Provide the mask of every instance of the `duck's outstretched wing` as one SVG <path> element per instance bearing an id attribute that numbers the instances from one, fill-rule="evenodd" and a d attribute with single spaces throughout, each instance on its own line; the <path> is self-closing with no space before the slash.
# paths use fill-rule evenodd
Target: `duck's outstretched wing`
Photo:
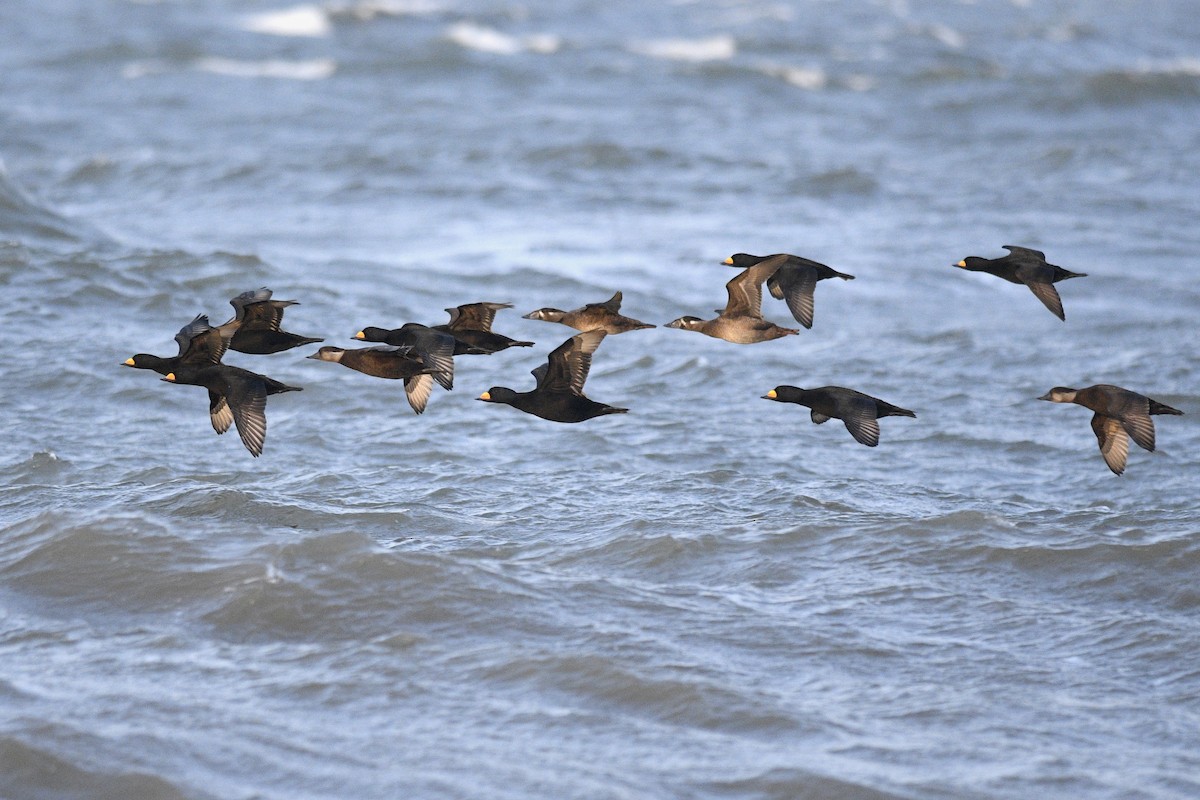
<path id="1" fill-rule="evenodd" d="M 1028 280 L 1024 282 L 1036 297 L 1053 313 L 1061 320 L 1065 321 L 1065 314 L 1060 296 L 1052 283 L 1038 280 Z"/>
<path id="2" fill-rule="evenodd" d="M 866 446 L 873 447 L 878 446 L 880 431 L 876 416 L 876 408 L 874 402 L 864 398 L 853 398 L 839 403 L 839 410 L 842 415 L 842 419 L 847 429 L 856 441 Z"/>
<path id="3" fill-rule="evenodd" d="M 1115 418 L 1099 414 L 1095 414 L 1090 422 L 1098 441 L 1099 448 L 1106 463 L 1114 474 L 1121 475 L 1124 471 L 1126 466 L 1129 446 L 1129 438 L 1124 427 L 1120 421 Z"/>
<path id="4" fill-rule="evenodd" d="M 793 266 L 789 265 L 779 270 L 771 277 L 771 281 L 780 292 L 795 320 L 807 329 L 812 328 L 814 313 L 814 293 L 818 280 L 817 270 L 808 266 Z"/>
<path id="5" fill-rule="evenodd" d="M 547 363 L 533 370 L 538 390 L 547 391 L 568 392 L 579 395 L 583 395 L 583 388 L 590 370 L 592 355 L 607 334 L 602 330 L 594 330 L 578 334 L 568 339 L 548 355 Z"/>
<path id="6" fill-rule="evenodd" d="M 201 366 L 219 363 L 229 346 L 229 337 L 225 336 L 221 330 L 211 326 L 206 315 L 202 314 L 180 329 L 174 338 L 179 346 L 178 358 L 182 364 Z"/>
<path id="7" fill-rule="evenodd" d="M 1019 246 L 1002 245 L 1002 248 L 1008 251 L 1013 256 L 1040 260 L 1045 262 L 1046 258 L 1044 252 L 1030 248 Z"/>
<path id="8" fill-rule="evenodd" d="M 725 309 L 721 312 L 723 316 L 748 316 L 761 318 L 762 284 L 769 278 L 787 261 L 785 253 L 767 258 L 755 265 L 744 270 L 726 284 L 728 298 Z"/>
<path id="9" fill-rule="evenodd" d="M 224 396 L 209 390 L 210 410 L 210 421 L 215 431 L 219 435 L 226 433 L 234 421 L 234 417 Z"/>
<path id="10" fill-rule="evenodd" d="M 265 413 L 267 390 L 265 382 L 256 375 L 251 374 L 245 375 L 235 373 L 225 376 L 229 389 L 225 398 L 242 442 L 249 452 L 255 457 L 261 456 L 267 429 Z M 212 417 L 210 404 L 210 418 Z"/>
<path id="11" fill-rule="evenodd" d="M 449 328 L 455 330 L 474 330 L 490 332 L 496 312 L 501 309 L 512 308 L 513 304 L 505 303 L 479 302 L 446 309 L 450 316 Z"/>
<path id="12" fill-rule="evenodd" d="M 404 379 L 404 387 L 407 400 L 417 415 L 423 413 L 427 405 L 433 386 L 433 376 L 426 373 Z"/>

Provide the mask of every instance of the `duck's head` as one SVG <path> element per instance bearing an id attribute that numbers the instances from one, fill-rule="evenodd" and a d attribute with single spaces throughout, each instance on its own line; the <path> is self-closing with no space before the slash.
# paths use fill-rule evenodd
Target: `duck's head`
<path id="1" fill-rule="evenodd" d="M 762 399 L 767 399 L 779 402 L 791 402 L 796 394 L 803 391 L 797 387 L 785 385 L 780 385 L 771 390 L 766 394 L 762 396 Z"/>
<path id="2" fill-rule="evenodd" d="M 697 330 L 703 325 L 705 321 L 697 317 L 691 316 L 683 316 L 665 325 L 665 327 L 687 330 Z"/>
<path id="3" fill-rule="evenodd" d="M 353 338 L 363 341 L 376 342 L 380 342 L 384 341 L 388 331 L 384 329 L 376 327 L 365 327 L 356 333 Z"/>
<path id="4" fill-rule="evenodd" d="M 1066 387 L 1055 387 L 1046 393 L 1036 399 L 1060 403 L 1073 403 L 1077 395 L 1077 390 Z"/>
<path id="5" fill-rule="evenodd" d="M 511 400 L 515 397 L 516 392 L 506 387 L 492 387 L 481 394 L 477 399 L 483 401 L 487 402 L 511 404 Z"/>
<path id="6" fill-rule="evenodd" d="M 345 352 L 344 348 L 332 346 L 323 346 L 317 352 L 305 357 L 311 359 L 334 362 L 340 362 Z"/>
<path id="7" fill-rule="evenodd" d="M 527 319 L 554 322 L 559 322 L 565 316 L 566 312 L 558 309 L 546 307 L 531 312 L 521 317 Z"/>
<path id="8" fill-rule="evenodd" d="M 722 261 L 722 264 L 742 269 L 748 268 L 758 263 L 763 258 L 745 253 L 738 253 L 728 257 Z"/>
<path id="9" fill-rule="evenodd" d="M 140 369 L 149 369 L 162 372 L 160 368 L 166 360 L 160 357 L 148 354 L 139 353 L 132 356 L 120 363 L 125 366 Z"/>

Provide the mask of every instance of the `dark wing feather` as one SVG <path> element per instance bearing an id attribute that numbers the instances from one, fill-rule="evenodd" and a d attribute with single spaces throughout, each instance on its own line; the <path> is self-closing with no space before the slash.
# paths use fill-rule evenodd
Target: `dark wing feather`
<path id="1" fill-rule="evenodd" d="M 773 276 L 784 293 L 784 298 L 789 309 L 796 321 L 806 328 L 812 328 L 814 312 L 814 292 L 818 279 L 815 269 L 806 266 L 798 267 L 789 266 L 782 269 Z"/>
<path id="2" fill-rule="evenodd" d="M 267 395 L 265 383 L 255 375 L 227 374 L 226 379 L 229 388 L 226 399 L 241 440 L 249 452 L 256 457 L 260 456 L 264 445 L 267 426 L 265 408 Z"/>
<path id="3" fill-rule="evenodd" d="M 512 304 L 503 303 L 481 302 L 480 303 L 466 304 L 450 309 L 446 309 L 451 318 L 448 327 L 455 330 L 476 330 L 490 332 L 495 315 L 498 310 L 506 308 L 513 308 Z"/>
<path id="4" fill-rule="evenodd" d="M 542 391 L 568 392 L 579 395 L 583 395 L 583 388 L 589 373 L 593 353 L 607 334 L 602 330 L 594 330 L 578 334 L 570 338 L 549 354 L 545 370 L 536 369 L 532 372 L 538 379 L 537 390 Z"/>
<path id="5" fill-rule="evenodd" d="M 1032 258 L 1043 261 L 1047 260 L 1043 252 L 1034 249 L 1018 246 L 1003 245 L 1002 248 L 1007 250 L 1014 256 Z"/>
<path id="6" fill-rule="evenodd" d="M 749 316 L 761 318 L 762 284 L 776 272 L 787 261 L 787 255 L 780 254 L 766 259 L 740 273 L 726 284 L 728 298 L 726 306 L 722 313 L 725 316 Z"/>
<path id="7" fill-rule="evenodd" d="M 181 347 L 179 359 L 182 364 L 201 366 L 219 364 L 229 346 L 231 334 L 226 335 L 226 331 L 210 326 L 206 317 L 202 315 L 179 332 L 175 338 Z M 183 341 L 185 336 L 189 337 L 185 348 Z M 203 319 L 203 324 L 196 324 Z"/>
<path id="8" fill-rule="evenodd" d="M 454 370 L 453 354 L 456 346 L 456 338 L 451 334 L 414 323 L 409 323 L 392 332 L 396 336 L 390 337 L 390 341 L 399 343 L 416 351 L 439 384 L 448 390 L 452 389 Z"/>
<path id="9" fill-rule="evenodd" d="M 1151 452 L 1155 451 L 1155 429 L 1153 421 L 1148 414 L 1140 413 L 1127 413 L 1119 419 L 1124 429 L 1139 447 Z"/>
<path id="10" fill-rule="evenodd" d="M 196 316 L 193 320 L 181 328 L 174 337 L 179 348 L 178 357 L 184 356 L 189 348 L 192 344 L 192 340 L 197 336 L 212 328 L 206 315 L 201 314 Z"/>
<path id="11" fill-rule="evenodd" d="M 235 320 L 241 322 L 244 317 L 245 308 L 249 305 L 268 301 L 272 295 L 272 291 L 264 287 L 257 290 L 252 290 L 242 293 L 229 301 L 235 312 Z"/>
<path id="12" fill-rule="evenodd" d="M 1061 320 L 1065 321 L 1065 315 L 1060 297 L 1056 289 L 1052 283 L 1039 281 L 1026 281 L 1025 283 L 1036 297 L 1053 313 Z"/>
<path id="13" fill-rule="evenodd" d="M 451 335 L 436 331 L 422 332 L 420 339 L 423 345 L 417 345 L 421 356 L 427 367 L 433 371 L 433 378 L 445 389 L 450 391 L 453 387 L 454 367 L 453 354 L 456 342 L 455 338 Z"/>
<path id="14" fill-rule="evenodd" d="M 1121 475 L 1124 471 L 1126 466 L 1129 446 L 1129 439 L 1124 428 L 1119 420 L 1099 414 L 1095 414 L 1091 421 L 1092 428 L 1097 438 L 1100 450 L 1107 465 L 1114 474 Z"/>
<path id="15" fill-rule="evenodd" d="M 246 305 L 243 309 L 242 323 L 241 327 L 245 330 L 262 330 L 279 331 L 285 307 L 290 303 L 286 301 L 275 301 L 267 300 Z"/>
<path id="16" fill-rule="evenodd" d="M 843 421 L 847 429 L 856 441 L 870 447 L 874 447 L 878 444 L 880 432 L 876 416 L 875 404 L 870 400 L 863 398 L 853 398 L 840 405 Z"/>

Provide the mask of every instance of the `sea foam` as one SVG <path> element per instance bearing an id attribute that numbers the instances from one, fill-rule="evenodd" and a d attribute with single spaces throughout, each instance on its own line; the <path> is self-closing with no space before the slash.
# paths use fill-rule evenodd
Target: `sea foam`
<path id="1" fill-rule="evenodd" d="M 330 77 L 336 70 L 336 62 L 332 59 L 317 59 L 296 61 L 280 60 L 249 61 L 216 57 L 207 57 L 196 60 L 193 65 L 196 70 L 234 77 L 258 77 L 301 80 L 318 80 Z"/>
<path id="2" fill-rule="evenodd" d="M 547 54 L 560 50 L 561 40 L 552 34 L 537 34 L 515 37 L 494 29 L 469 22 L 460 22 L 449 27 L 446 32 L 446 38 L 463 48 L 500 55 L 513 55 L 523 52 Z"/>
<path id="3" fill-rule="evenodd" d="M 718 35 L 710 37 L 697 39 L 669 39 L 639 40 L 629 44 L 629 49 L 633 52 L 650 57 L 671 60 L 697 62 L 725 60 L 731 59 L 736 53 L 736 42 L 732 36 Z"/>
<path id="4" fill-rule="evenodd" d="M 291 8 L 259 13 L 243 17 L 241 25 L 242 29 L 251 32 L 290 37 L 323 37 L 329 34 L 332 28 L 328 14 L 321 8 L 311 5 L 302 5 Z"/>

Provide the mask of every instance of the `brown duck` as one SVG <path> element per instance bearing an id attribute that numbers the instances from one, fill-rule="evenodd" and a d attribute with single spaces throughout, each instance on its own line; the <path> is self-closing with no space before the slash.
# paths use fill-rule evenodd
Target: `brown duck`
<path id="1" fill-rule="evenodd" d="M 767 341 L 789 335 L 799 334 L 797 329 L 784 328 L 764 319 L 761 314 L 762 284 L 773 275 L 786 261 L 787 255 L 779 254 L 766 259 L 740 273 L 726 284 L 728 299 L 726 306 L 715 319 L 705 320 L 692 316 L 683 316 L 669 323 L 665 327 L 697 331 L 713 337 L 740 344 L 747 344 Z"/>
<path id="2" fill-rule="evenodd" d="M 1100 384 L 1077 390 L 1066 387 L 1056 387 L 1037 399 L 1060 403 L 1074 403 L 1095 411 L 1090 424 L 1097 438 L 1100 451 L 1112 472 L 1120 476 L 1126 467 L 1130 438 L 1142 448 L 1153 453 L 1155 449 L 1155 427 L 1150 415 L 1182 415 L 1183 412 L 1140 394 L 1114 385 Z"/>
<path id="3" fill-rule="evenodd" d="M 353 349 L 325 346 L 306 358 L 339 363 L 349 368 L 374 377 L 403 380 L 407 400 L 417 415 L 423 413 L 430 397 L 435 379 L 446 389 L 450 389 L 452 375 L 447 373 L 437 362 L 428 360 L 411 347 L 395 347 L 387 346 Z"/>
<path id="4" fill-rule="evenodd" d="M 618 291 L 609 300 L 598 303 L 592 303 L 571 311 L 563 311 L 552 308 L 542 308 L 527 314 L 522 318 L 560 323 L 581 331 L 602 330 L 609 334 L 617 334 L 635 330 L 653 328 L 657 326 L 624 316 L 619 313 L 623 298 L 622 292 Z"/>
<path id="5" fill-rule="evenodd" d="M 785 256 L 786 260 L 776 273 L 767 280 L 767 287 L 773 297 L 784 300 L 796 321 L 808 330 L 812 328 L 814 314 L 814 294 L 818 281 L 836 277 L 845 280 L 853 280 L 855 276 L 840 272 L 813 260 L 790 254 L 775 254 Z M 774 256 L 759 256 L 739 252 L 727 258 L 721 263 L 743 269 L 750 267 Z"/>

